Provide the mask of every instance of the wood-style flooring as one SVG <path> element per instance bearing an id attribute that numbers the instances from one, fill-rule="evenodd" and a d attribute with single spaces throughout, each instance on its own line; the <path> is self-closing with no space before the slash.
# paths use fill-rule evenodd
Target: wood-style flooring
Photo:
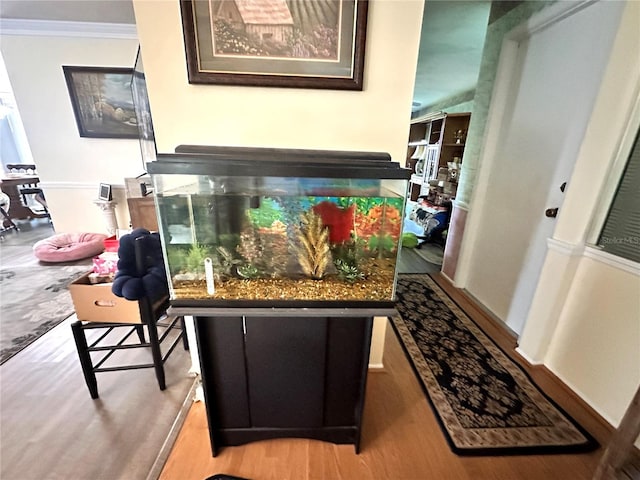
<path id="1" fill-rule="evenodd" d="M 384 371 L 371 371 L 368 378 L 362 438 L 361 453 L 356 455 L 351 445 L 339 445 L 304 439 L 280 439 L 250 443 L 243 446 L 223 448 L 215 459 L 211 455 L 204 405 L 199 403 L 193 405 L 161 475 L 161 480 L 203 480 L 215 474 L 233 475 L 253 480 L 284 479 L 299 480 L 323 479 L 340 480 L 414 480 L 586 480 L 591 479 L 603 450 L 580 454 L 479 457 L 461 457 L 452 453 L 415 375 L 390 324 L 385 341 Z M 559 384 L 547 382 L 544 390 L 604 444 L 610 432 L 605 426 L 595 422 L 581 403 Z M 489 319 L 458 295 L 458 300 L 486 331 L 496 328 Z M 497 342 L 506 350 L 516 344 L 514 340 L 496 330 Z"/>
<path id="2" fill-rule="evenodd" d="M 36 242 L 54 234 L 55 233 L 48 219 L 42 218 L 43 219 L 21 220 L 14 221 L 19 226 L 19 231 L 13 230 L 7 231 L 0 234 L 0 267 L 5 268 L 10 268 L 17 265 L 22 266 L 38 265 L 38 261 L 33 254 L 32 247 Z"/>
<path id="3" fill-rule="evenodd" d="M 152 369 L 134 370 L 97 374 L 100 399 L 92 400 L 85 384 L 70 327 L 73 315 L 0 366 L 0 480 L 141 480 L 157 478 L 165 459 L 172 441 L 191 402 L 190 391 L 194 380 L 188 373 L 191 363 L 189 354 L 178 345 L 165 364 L 167 389 L 160 392 Z M 21 261 L 34 262 L 29 246 L 54 232 L 46 222 L 20 222 L 21 232 L 6 232 L 4 240 L 0 244 L 0 260 L 3 266 Z M 137 359 L 148 362 L 151 354 L 145 350 L 127 351 L 127 361 Z"/>

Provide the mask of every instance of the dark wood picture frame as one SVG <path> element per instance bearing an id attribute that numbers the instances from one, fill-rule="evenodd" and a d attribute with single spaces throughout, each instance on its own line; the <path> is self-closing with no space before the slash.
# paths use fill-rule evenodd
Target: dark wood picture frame
<path id="1" fill-rule="evenodd" d="M 62 66 L 73 109 L 80 137 L 107 138 L 126 138 L 137 139 L 139 134 L 131 87 L 133 68 L 115 68 L 72 66 Z"/>
<path id="2" fill-rule="evenodd" d="M 348 90 L 363 90 L 363 79 L 368 0 L 298 0 L 294 3 L 296 12 L 290 11 L 285 0 L 276 0 L 273 4 L 281 4 L 280 11 L 270 12 L 241 12 L 234 0 L 180 0 L 187 67 L 189 83 Z M 328 12 L 322 17 L 336 20 L 335 28 L 326 27 L 319 19 L 317 12 L 319 5 Z M 231 42 L 225 41 L 233 35 L 234 43 L 251 52 L 231 52 Z M 310 21 L 306 23 L 296 20 L 309 18 L 312 10 L 316 23 Z M 314 9 L 305 10 L 305 5 L 314 4 Z M 217 9 L 218 16 L 211 16 L 212 11 Z M 293 39 L 297 39 L 295 45 L 291 46 Z M 254 55 L 256 49 L 264 50 Z M 322 39 L 318 45 L 317 37 Z M 296 49 L 294 54 L 289 49 Z"/>

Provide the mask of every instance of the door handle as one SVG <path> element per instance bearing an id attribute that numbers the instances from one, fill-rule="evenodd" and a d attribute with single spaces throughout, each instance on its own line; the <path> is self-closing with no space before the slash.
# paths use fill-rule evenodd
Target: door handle
<path id="1" fill-rule="evenodd" d="M 545 216 L 550 218 L 554 218 L 556 217 L 558 212 L 558 208 L 550 208 L 545 210 Z"/>

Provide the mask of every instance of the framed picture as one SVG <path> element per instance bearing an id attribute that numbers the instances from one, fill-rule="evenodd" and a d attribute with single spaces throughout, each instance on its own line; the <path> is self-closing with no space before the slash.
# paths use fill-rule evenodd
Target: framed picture
<path id="1" fill-rule="evenodd" d="M 105 201 L 111 201 L 112 199 L 112 188 L 110 184 L 108 184 L 100 183 L 99 188 L 99 199 Z"/>
<path id="2" fill-rule="evenodd" d="M 181 9 L 189 83 L 353 90 L 362 90 L 368 1 L 364 0 L 261 0 L 253 3 L 243 0 L 181 0 Z"/>
<path id="3" fill-rule="evenodd" d="M 113 138 L 138 138 L 139 134 L 135 112 L 131 87 L 133 68 L 107 68 L 95 67 L 63 66 L 64 73 L 80 137 Z"/>
<path id="4" fill-rule="evenodd" d="M 135 64 L 133 70 L 132 92 L 134 101 L 135 112 L 137 120 L 140 146 L 142 157 L 142 166 L 146 171 L 146 163 L 156 160 L 157 153 L 156 151 L 155 138 L 146 81 L 140 48 L 138 48 Z"/>

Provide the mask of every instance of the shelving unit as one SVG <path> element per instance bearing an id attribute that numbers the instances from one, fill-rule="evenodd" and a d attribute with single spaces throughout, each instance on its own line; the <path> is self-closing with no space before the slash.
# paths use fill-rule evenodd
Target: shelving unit
<path id="1" fill-rule="evenodd" d="M 459 170 L 462 160 L 471 113 L 454 113 L 448 114 L 444 112 L 418 119 L 411 124 L 409 137 L 407 157 L 407 167 L 414 171 L 410 181 L 410 200 L 415 201 L 420 196 L 432 195 L 434 204 L 455 198 Z M 457 164 L 457 168 L 449 168 L 451 164 Z"/>

